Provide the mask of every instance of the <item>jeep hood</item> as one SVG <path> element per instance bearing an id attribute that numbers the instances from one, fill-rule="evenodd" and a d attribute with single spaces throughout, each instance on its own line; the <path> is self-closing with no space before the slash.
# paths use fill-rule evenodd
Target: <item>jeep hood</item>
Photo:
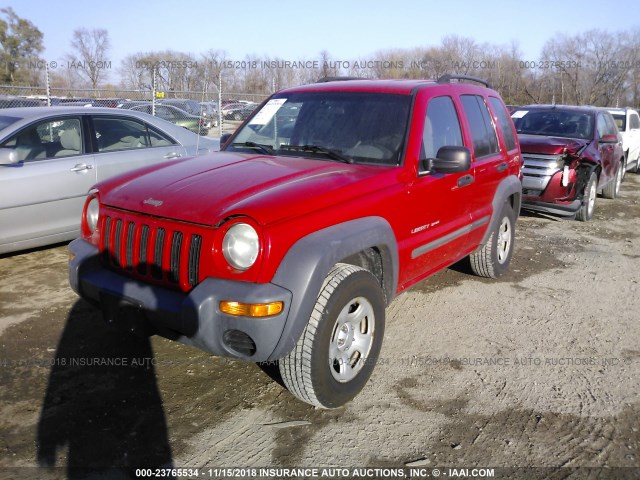
<path id="1" fill-rule="evenodd" d="M 143 175 L 137 174 L 119 177 L 98 185 L 101 202 L 112 207 L 167 218 L 207 225 L 216 225 L 232 215 L 247 215 L 264 225 L 280 220 L 321 209 L 326 206 L 337 205 L 368 192 L 382 188 L 382 182 L 376 181 L 382 172 L 398 171 L 393 167 L 387 167 L 345 164 L 332 161 L 308 159 L 297 157 L 283 157 L 220 152 L 161 165 L 153 169 L 145 169 Z M 359 184 L 357 189 L 351 188 L 355 183 Z"/>
<path id="2" fill-rule="evenodd" d="M 566 153 L 575 154 L 582 150 L 586 146 L 591 142 L 589 140 L 560 137 L 553 137 L 522 134 L 518 136 L 521 148 L 523 154 L 529 153 L 554 155 Z"/>

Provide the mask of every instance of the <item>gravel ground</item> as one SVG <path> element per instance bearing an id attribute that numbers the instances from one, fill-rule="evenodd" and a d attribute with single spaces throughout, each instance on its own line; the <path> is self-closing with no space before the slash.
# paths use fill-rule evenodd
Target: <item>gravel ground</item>
<path id="1" fill-rule="evenodd" d="M 597 199 L 594 221 L 586 223 L 524 213 L 518 221 L 516 249 L 510 272 L 498 281 L 474 278 L 461 263 L 436 275 L 398 297 L 387 310 L 387 324 L 381 358 L 366 389 L 352 402 L 336 410 L 319 410 L 297 401 L 273 379 L 269 368 L 209 356 L 197 350 L 156 337 L 140 338 L 109 329 L 91 306 L 77 298 L 67 285 L 65 245 L 0 258 L 0 478 L 124 478 L 125 473 L 108 467 L 155 467 L 170 465 L 182 468 L 247 467 L 403 467 L 410 465 L 443 470 L 443 476 L 456 476 L 453 468 L 496 467 L 496 478 L 640 478 L 640 299 L 640 176 L 628 174 L 617 200 Z M 500 467 L 549 467 L 545 469 L 500 470 Z"/>

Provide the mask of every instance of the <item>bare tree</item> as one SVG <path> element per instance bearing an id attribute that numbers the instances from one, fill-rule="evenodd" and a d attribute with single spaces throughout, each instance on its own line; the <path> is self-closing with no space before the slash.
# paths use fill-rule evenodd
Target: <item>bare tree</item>
<path id="1" fill-rule="evenodd" d="M 107 53 L 110 48 L 110 43 L 108 31 L 104 29 L 97 29 L 89 30 L 82 28 L 74 30 L 71 45 L 78 57 L 70 55 L 68 59 L 81 75 L 87 78 L 94 90 L 97 90 L 99 84 L 107 75 L 107 69 L 112 64 L 107 58 Z"/>
<path id="2" fill-rule="evenodd" d="M 436 79 L 447 73 L 467 74 L 486 79 L 501 93 L 506 102 L 515 105 L 529 103 L 557 103 L 637 106 L 640 101 L 640 29 L 612 33 L 596 30 L 573 36 L 556 35 L 549 39 L 536 62 L 524 58 L 517 43 L 506 45 L 480 44 L 469 38 L 453 35 L 445 36 L 438 45 L 379 51 L 355 61 L 347 62 L 334 60 L 329 51 L 321 51 L 314 59 L 299 59 L 295 62 L 277 57 L 247 55 L 242 61 L 230 61 L 224 51 L 210 50 L 198 57 L 186 53 L 170 51 L 133 54 L 123 60 L 120 70 L 123 85 L 137 89 L 149 90 L 154 71 L 157 89 L 169 92 L 194 91 L 236 93 L 255 94 L 257 98 L 283 88 L 315 82 L 319 77 L 345 75 L 367 78 L 397 78 Z"/>

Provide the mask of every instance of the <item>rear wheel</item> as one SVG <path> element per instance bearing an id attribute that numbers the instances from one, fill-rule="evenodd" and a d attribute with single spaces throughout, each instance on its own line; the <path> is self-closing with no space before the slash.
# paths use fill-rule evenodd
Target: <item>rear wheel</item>
<path id="1" fill-rule="evenodd" d="M 491 278 L 496 278 L 505 273 L 508 268 L 512 255 L 515 239 L 515 215 L 512 207 L 508 201 L 503 206 L 498 223 L 491 234 L 487 242 L 469 256 L 472 270 L 476 275 Z"/>
<path id="2" fill-rule="evenodd" d="M 345 404 L 360 392 L 370 377 L 380 351 L 384 329 L 385 306 L 383 292 L 376 278 L 369 272 L 359 267 L 346 264 L 338 264 L 328 273 L 306 328 L 292 351 L 279 361 L 279 369 L 284 383 L 293 395 L 303 401 L 322 408 L 334 408 Z"/>
<path id="3" fill-rule="evenodd" d="M 582 204 L 576 215 L 576 219 L 580 221 L 588 221 L 592 218 L 595 207 L 595 203 L 597 195 L 597 177 L 594 171 L 590 177 L 585 188 Z"/>

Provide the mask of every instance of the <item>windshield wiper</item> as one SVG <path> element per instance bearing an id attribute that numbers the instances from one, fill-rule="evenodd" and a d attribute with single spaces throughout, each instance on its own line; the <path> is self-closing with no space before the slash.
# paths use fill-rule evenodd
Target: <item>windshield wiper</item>
<path id="1" fill-rule="evenodd" d="M 234 147 L 247 147 L 257 149 L 266 154 L 271 155 L 275 153 L 274 149 L 269 145 L 265 144 L 260 144 L 250 141 L 246 141 L 248 142 L 243 142 L 233 143 L 229 146 Z"/>
<path id="2" fill-rule="evenodd" d="M 295 145 L 281 145 L 279 149 L 295 152 L 306 152 L 319 153 L 325 155 L 333 160 L 337 160 L 342 162 L 351 164 L 354 163 L 353 159 L 345 156 L 338 151 L 324 147 L 316 145 L 303 145 L 299 146 Z"/>

